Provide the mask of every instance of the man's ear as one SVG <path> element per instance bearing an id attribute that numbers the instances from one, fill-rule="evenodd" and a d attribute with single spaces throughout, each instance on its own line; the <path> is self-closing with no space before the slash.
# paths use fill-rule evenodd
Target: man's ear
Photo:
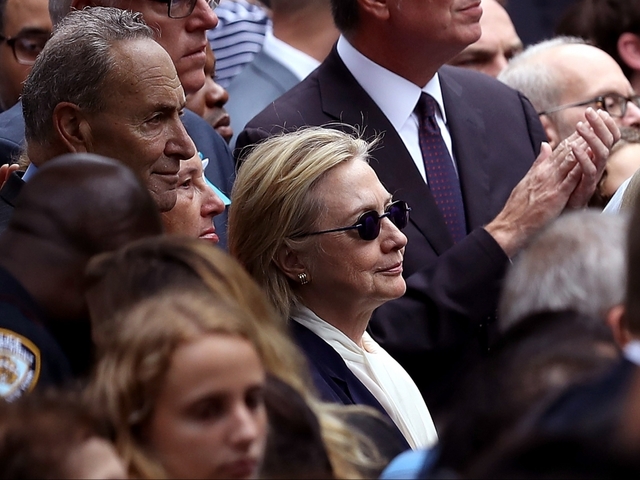
<path id="1" fill-rule="evenodd" d="M 618 54 L 627 66 L 634 70 L 640 70 L 640 36 L 632 33 L 627 32 L 620 35 L 617 45 Z"/>
<path id="2" fill-rule="evenodd" d="M 283 244 L 275 255 L 274 261 L 280 270 L 289 278 L 297 282 L 299 281 L 299 274 L 304 273 L 309 274 L 298 253 L 287 246 Z"/>
<path id="3" fill-rule="evenodd" d="M 611 328 L 615 342 L 617 343 L 620 348 L 625 348 L 623 347 L 633 339 L 627 327 L 627 323 L 625 317 L 625 310 L 623 305 L 616 305 L 607 312 L 606 319 L 607 324 Z"/>
<path id="4" fill-rule="evenodd" d="M 389 0 L 358 0 L 358 5 L 359 3 L 361 9 L 380 20 L 384 20 L 388 19 L 389 15 Z"/>
<path id="5" fill-rule="evenodd" d="M 55 106 L 53 114 L 53 119 L 54 129 L 60 140 L 70 152 L 77 153 L 81 153 L 90 152 L 91 138 L 91 129 L 81 109 L 75 104 L 68 102 L 62 102 Z"/>
<path id="6" fill-rule="evenodd" d="M 549 145 L 553 149 L 555 149 L 562 139 L 560 139 L 559 133 L 555 124 L 547 115 L 540 115 L 539 118 L 547 136 Z"/>

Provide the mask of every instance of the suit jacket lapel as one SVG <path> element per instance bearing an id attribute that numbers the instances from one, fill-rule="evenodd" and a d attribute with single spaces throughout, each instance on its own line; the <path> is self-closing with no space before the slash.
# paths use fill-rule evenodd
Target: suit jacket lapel
<path id="1" fill-rule="evenodd" d="M 361 87 L 342 62 L 335 48 L 318 72 L 318 80 L 324 113 L 340 122 L 355 126 L 367 138 L 383 134 L 381 146 L 374 150 L 371 164 L 384 186 L 399 199 L 407 201 L 412 208 L 411 221 L 424 236 L 439 255 L 452 246 L 453 242 L 439 210 L 428 188 L 416 167 L 402 140 L 386 117 L 370 97 Z"/>
<path id="2" fill-rule="evenodd" d="M 448 128 L 451 135 L 454 154 L 460 180 L 466 216 L 467 224 L 469 231 L 490 221 L 487 217 L 489 211 L 490 177 L 483 161 L 487 155 L 485 124 L 481 114 L 462 99 L 462 88 L 459 83 L 449 76 L 447 67 L 443 67 L 439 73 L 442 92 L 447 116 Z M 464 111 L 464 115 L 459 114 Z"/>

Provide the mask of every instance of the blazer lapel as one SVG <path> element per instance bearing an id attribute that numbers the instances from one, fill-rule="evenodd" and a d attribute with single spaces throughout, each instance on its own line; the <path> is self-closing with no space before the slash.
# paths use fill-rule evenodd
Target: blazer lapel
<path id="1" fill-rule="evenodd" d="M 422 234 L 437 253 L 441 254 L 454 244 L 448 231 L 443 218 L 429 190 L 397 132 L 383 113 L 358 83 L 345 66 L 334 48 L 327 60 L 318 72 L 318 80 L 324 113 L 339 122 L 354 126 L 366 138 L 372 138 L 382 134 L 382 142 L 373 152 L 371 164 L 386 189 L 398 198 L 407 201 L 412 208 L 410 220 Z"/>
<path id="2" fill-rule="evenodd" d="M 460 180 L 467 223 L 469 231 L 490 221 L 487 215 L 489 211 L 490 186 L 490 178 L 483 161 L 487 155 L 487 150 L 484 120 L 479 112 L 462 100 L 462 86 L 447 74 L 448 70 L 445 66 L 439 73 L 441 87 L 447 115 L 448 128 L 451 135 L 454 154 Z"/>

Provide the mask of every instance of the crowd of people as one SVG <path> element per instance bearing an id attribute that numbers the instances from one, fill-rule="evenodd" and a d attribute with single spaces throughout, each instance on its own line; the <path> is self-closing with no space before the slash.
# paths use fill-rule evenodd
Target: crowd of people
<path id="1" fill-rule="evenodd" d="M 505 0 L 0 0 L 0 311 L 0 478 L 596 478 L 640 474 L 640 389 L 640 113 L 639 87 L 640 7 L 626 0 L 576 0 L 544 10 L 545 2 Z M 532 40 L 515 19 L 529 8 L 544 17 L 545 38 Z"/>

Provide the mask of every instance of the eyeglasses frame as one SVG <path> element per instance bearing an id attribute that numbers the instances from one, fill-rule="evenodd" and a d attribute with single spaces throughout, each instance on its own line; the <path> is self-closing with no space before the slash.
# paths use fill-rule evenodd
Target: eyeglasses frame
<path id="1" fill-rule="evenodd" d="M 558 112 L 570 108 L 589 105 L 590 104 L 596 104 L 601 109 L 607 112 L 613 117 L 623 118 L 626 113 L 628 103 L 630 102 L 640 108 L 640 95 L 632 95 L 628 97 L 619 94 L 611 93 L 610 94 L 600 95 L 594 98 L 584 101 L 558 106 L 538 113 L 539 116 Z M 626 100 L 622 107 L 620 116 L 611 114 L 606 107 L 605 98 L 614 96 Z"/>
<path id="2" fill-rule="evenodd" d="M 41 35 L 49 37 L 50 33 L 40 29 L 24 29 L 19 32 L 16 36 L 12 37 L 7 37 L 0 33 L 0 43 L 5 41 L 12 50 L 14 57 L 19 64 L 29 66 L 33 65 L 35 62 L 35 58 L 33 61 L 29 60 L 20 59 L 17 54 L 15 45 L 17 41 L 28 36 L 30 34 Z"/>

